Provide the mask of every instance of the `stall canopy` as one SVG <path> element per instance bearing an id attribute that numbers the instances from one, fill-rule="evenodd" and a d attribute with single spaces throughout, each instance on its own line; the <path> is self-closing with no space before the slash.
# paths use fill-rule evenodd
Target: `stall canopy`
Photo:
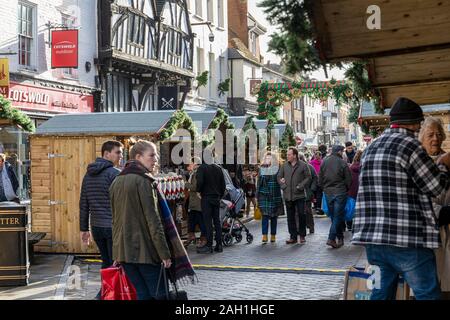
<path id="1" fill-rule="evenodd" d="M 202 133 L 206 133 L 204 132 L 209 128 L 211 123 L 216 116 L 217 112 L 218 111 L 207 111 L 203 112 L 187 112 L 188 116 L 191 118 L 194 123 L 198 123 L 201 122 L 202 129 Z"/>
<path id="2" fill-rule="evenodd" d="M 233 117 L 229 117 L 229 121 L 233 124 L 236 130 L 242 130 L 247 122 L 249 118 L 246 116 L 231 116 Z"/>
<path id="3" fill-rule="evenodd" d="M 425 0 L 421 1 L 399 0 L 394 1 L 378 0 L 306 0 L 311 8 L 310 16 L 315 27 L 317 47 L 323 60 L 329 62 L 364 59 L 369 61 L 369 75 L 374 88 L 379 89 L 382 97 L 383 107 L 387 108 L 400 96 L 405 96 L 414 100 L 422 105 L 445 103 L 450 102 L 450 0 Z M 378 6 L 381 12 L 381 29 L 369 29 L 367 23 L 372 14 L 367 12 L 369 7 L 374 5 Z"/>
<path id="4" fill-rule="evenodd" d="M 151 112 L 134 112 L 112 113 L 67 114 L 63 115 L 58 115 L 45 122 L 36 129 L 36 135 L 52 135 L 56 134 L 61 135 L 90 135 L 113 134 L 139 134 L 158 133 L 166 124 L 175 111 L 153 111 Z"/>
<path id="5" fill-rule="evenodd" d="M 257 130 L 262 130 L 267 129 L 268 124 L 268 120 L 265 120 L 255 119 L 253 120 Z"/>

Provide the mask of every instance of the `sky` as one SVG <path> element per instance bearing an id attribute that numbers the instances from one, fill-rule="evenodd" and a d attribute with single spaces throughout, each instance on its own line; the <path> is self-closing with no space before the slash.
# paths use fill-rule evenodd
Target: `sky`
<path id="1" fill-rule="evenodd" d="M 277 33 L 277 27 L 271 24 L 265 19 L 265 15 L 261 8 L 257 7 L 257 3 L 261 3 L 261 0 L 247 0 L 251 11 L 257 11 L 257 19 L 262 21 L 259 22 L 266 26 L 267 26 L 267 33 L 261 37 L 260 41 L 261 51 L 263 56 L 266 63 L 270 61 L 270 63 L 280 63 L 281 58 L 273 53 L 268 51 L 268 44 L 270 40 L 272 34 Z M 346 77 L 344 75 L 345 69 L 340 70 L 336 68 L 329 70 L 327 68 L 328 78 L 325 75 L 323 69 L 321 69 L 309 74 L 310 78 L 316 79 L 320 81 L 324 81 L 331 80 L 332 77 L 337 80 L 342 80 Z"/>

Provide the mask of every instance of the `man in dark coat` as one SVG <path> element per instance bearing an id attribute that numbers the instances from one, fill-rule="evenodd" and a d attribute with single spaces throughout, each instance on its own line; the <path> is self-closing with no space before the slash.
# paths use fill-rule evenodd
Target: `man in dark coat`
<path id="1" fill-rule="evenodd" d="M 212 247 L 213 241 L 213 221 L 214 223 L 216 245 L 214 250 L 217 252 L 222 252 L 222 228 L 220 218 L 220 202 L 225 193 L 225 181 L 221 167 L 216 164 L 209 164 L 203 163 L 197 170 L 197 190 L 201 195 L 201 206 L 205 224 L 207 241 L 206 245 L 197 249 L 197 253 L 212 253 L 213 251 Z"/>
<path id="2" fill-rule="evenodd" d="M 19 187 L 19 183 L 13 168 L 6 160 L 6 154 L 0 154 L 0 202 L 8 201 L 12 201 L 19 202 L 19 200 L 17 196 L 17 192 Z"/>
<path id="3" fill-rule="evenodd" d="M 79 204 L 80 208 L 80 225 L 81 237 L 84 244 L 88 245 L 90 241 L 89 223 L 90 221 L 91 232 L 95 242 L 100 252 L 102 260 L 102 268 L 106 268 L 112 265 L 112 216 L 109 191 L 110 186 L 121 170 L 115 168 L 119 163 L 122 157 L 122 151 L 123 145 L 117 141 L 107 141 L 102 146 L 102 157 L 95 160 L 95 162 L 88 165 L 87 172 L 83 180 L 82 185 Z"/>

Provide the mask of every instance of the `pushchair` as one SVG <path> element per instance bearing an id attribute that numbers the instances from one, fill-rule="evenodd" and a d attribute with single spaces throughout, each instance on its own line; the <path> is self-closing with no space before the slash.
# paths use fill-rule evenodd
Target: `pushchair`
<path id="1" fill-rule="evenodd" d="M 244 197 L 244 193 L 242 189 L 237 189 L 233 184 L 231 178 L 226 170 L 222 169 L 224 175 L 226 186 L 226 196 L 221 200 L 220 211 L 220 216 L 222 224 L 222 241 L 224 246 L 231 246 L 234 240 L 238 243 L 242 241 L 243 237 L 242 233 L 246 232 L 246 239 L 247 243 L 253 243 L 253 236 L 245 225 L 239 218 L 239 213 L 245 201 Z"/>

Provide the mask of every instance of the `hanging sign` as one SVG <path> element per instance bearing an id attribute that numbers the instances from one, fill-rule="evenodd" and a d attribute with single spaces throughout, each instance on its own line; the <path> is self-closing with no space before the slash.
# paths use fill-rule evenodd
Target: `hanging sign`
<path id="1" fill-rule="evenodd" d="M 7 96 L 9 91 L 9 60 L 6 58 L 0 58 L 0 92 L 3 96 Z"/>
<path id="2" fill-rule="evenodd" d="M 78 30 L 52 30 L 52 43 L 51 62 L 52 68 L 78 68 Z"/>

